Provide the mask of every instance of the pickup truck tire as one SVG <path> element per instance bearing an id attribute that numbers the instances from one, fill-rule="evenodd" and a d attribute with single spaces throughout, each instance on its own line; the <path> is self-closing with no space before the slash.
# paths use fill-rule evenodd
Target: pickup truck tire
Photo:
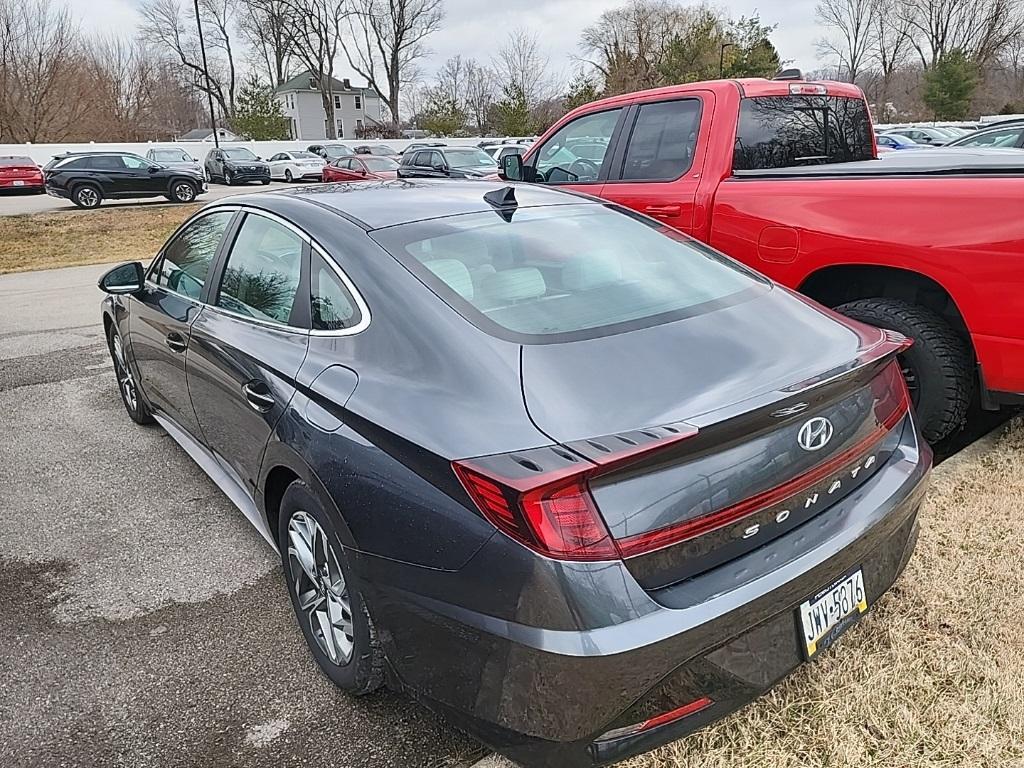
<path id="1" fill-rule="evenodd" d="M 922 433 L 929 443 L 934 443 L 960 430 L 966 422 L 975 382 L 973 356 L 967 343 L 933 310 L 898 299 L 872 298 L 850 302 L 836 307 L 837 311 L 859 321 L 900 332 L 914 341 L 913 346 L 899 358 L 907 381 Z"/>

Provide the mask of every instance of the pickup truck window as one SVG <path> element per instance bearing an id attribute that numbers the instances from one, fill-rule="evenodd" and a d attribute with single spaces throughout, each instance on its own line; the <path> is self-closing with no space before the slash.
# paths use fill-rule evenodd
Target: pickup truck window
<path id="1" fill-rule="evenodd" d="M 655 181 L 676 179 L 688 169 L 692 163 L 700 122 L 701 104 L 700 99 L 684 99 L 673 101 L 645 104 L 641 106 L 629 140 L 622 172 L 622 180 L 650 180 Z"/>
<path id="2" fill-rule="evenodd" d="M 553 183 L 571 183 L 596 181 L 608 157 L 608 149 L 610 141 L 622 110 L 618 108 L 583 116 L 566 124 L 549 139 L 545 143 L 535 155 L 538 181 Z"/>
<path id="3" fill-rule="evenodd" d="M 733 163 L 733 170 L 759 170 L 828 163 L 868 160 L 874 157 L 871 124 L 866 104 L 862 99 L 820 96 L 750 97 L 742 100 Z"/>

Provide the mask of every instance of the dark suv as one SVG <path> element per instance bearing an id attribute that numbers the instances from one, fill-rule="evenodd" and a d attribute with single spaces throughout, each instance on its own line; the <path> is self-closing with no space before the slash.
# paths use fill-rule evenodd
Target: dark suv
<path id="1" fill-rule="evenodd" d="M 201 175 L 188 169 L 166 167 L 131 153 L 107 152 L 69 153 L 56 156 L 44 168 L 45 191 L 52 196 L 70 199 L 77 206 L 83 208 L 97 208 L 105 198 L 136 198 L 165 196 L 173 202 L 190 203 L 207 190 L 205 181 Z"/>
<path id="2" fill-rule="evenodd" d="M 413 151 L 407 151 L 403 154 L 398 172 L 398 178 L 481 178 L 498 172 L 498 167 L 494 159 L 478 147 L 444 147 L 423 148 Z"/>
<path id="3" fill-rule="evenodd" d="M 211 150 L 206 156 L 204 164 L 206 176 L 210 181 L 220 180 L 228 186 L 254 181 L 258 181 L 265 185 L 269 184 L 271 180 L 270 165 L 245 147 L 223 147 Z"/>

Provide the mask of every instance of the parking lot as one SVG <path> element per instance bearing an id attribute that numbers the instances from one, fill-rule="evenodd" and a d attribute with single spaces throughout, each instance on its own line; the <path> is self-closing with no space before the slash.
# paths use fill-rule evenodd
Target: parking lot
<path id="1" fill-rule="evenodd" d="M 402 695 L 385 694 L 357 701 L 344 695 L 319 674 L 296 629 L 275 556 L 240 514 L 160 428 L 138 428 L 128 420 L 117 397 L 98 319 L 97 266 L 0 277 L 0 404 L 4 436 L 0 444 L 0 547 L 0 631 L 5 651 L 0 658 L 0 766 L 270 766 L 293 765 L 352 767 L 460 766 L 475 762 L 480 750 L 465 737 Z"/>

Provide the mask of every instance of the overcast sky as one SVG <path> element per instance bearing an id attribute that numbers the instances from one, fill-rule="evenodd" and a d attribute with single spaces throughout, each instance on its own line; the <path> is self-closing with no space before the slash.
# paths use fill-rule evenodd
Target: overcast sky
<path id="1" fill-rule="evenodd" d="M 537 32 L 554 71 L 565 73 L 567 80 L 575 68 L 572 56 L 578 53 L 577 45 L 581 30 L 595 21 L 604 10 L 621 5 L 624 0 L 445 0 L 446 16 L 442 29 L 429 38 L 429 45 L 433 52 L 422 68 L 431 73 L 447 58 L 456 54 L 486 62 L 500 45 L 506 32 L 523 26 Z M 814 20 L 815 0 L 775 0 L 758 3 L 754 0 L 734 0 L 723 5 L 732 16 L 760 14 L 763 23 L 779 25 L 772 38 L 783 59 L 793 59 L 793 65 L 807 71 L 817 68 L 814 42 L 822 35 Z M 85 28 L 100 31 L 133 31 L 138 20 L 136 0 L 66 0 Z"/>

